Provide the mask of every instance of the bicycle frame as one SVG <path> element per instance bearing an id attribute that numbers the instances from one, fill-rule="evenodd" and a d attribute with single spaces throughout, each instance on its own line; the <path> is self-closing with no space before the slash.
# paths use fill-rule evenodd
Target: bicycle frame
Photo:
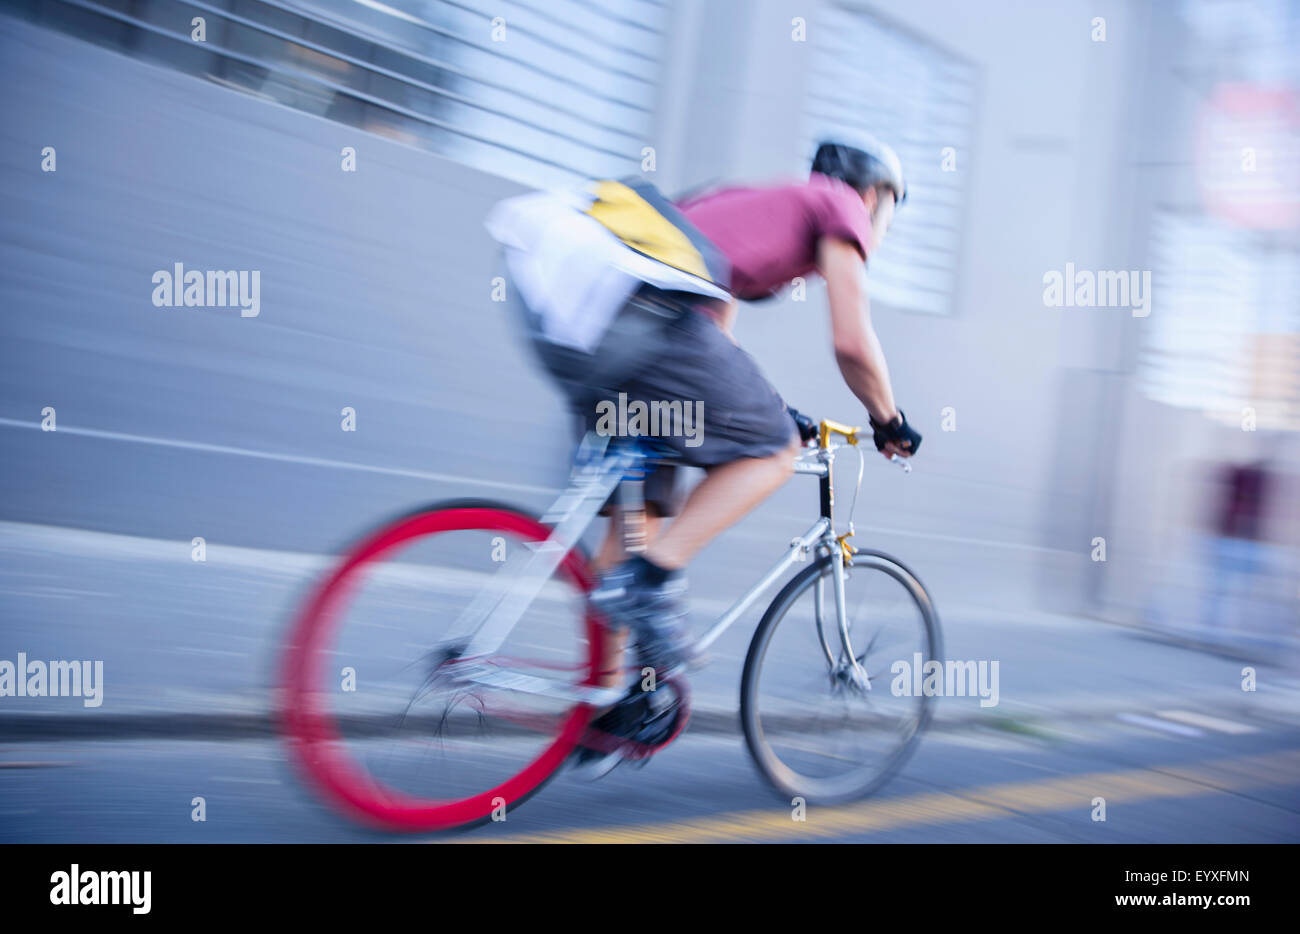
<path id="1" fill-rule="evenodd" d="M 528 693 L 559 696 L 594 704 L 608 703 L 622 695 L 624 689 L 583 686 L 508 670 L 481 662 L 499 648 L 566 555 L 576 545 L 613 491 L 619 491 L 629 549 L 644 548 L 644 506 L 642 480 L 657 458 L 638 442 L 620 443 L 611 452 L 608 438 L 589 433 L 581 443 L 568 486 L 541 520 L 554 528 L 550 536 L 507 561 L 501 573 L 510 579 L 503 588 L 489 588 L 477 595 L 452 630 L 471 630 L 468 639 L 455 654 L 458 679 Z M 843 651 L 840 661 L 866 689 L 871 682 L 851 651 L 845 593 L 845 568 L 854 550 L 846 543 L 853 530 L 840 537 L 834 532 L 832 468 L 836 446 L 829 443 L 830 433 L 842 434 L 850 444 L 857 444 L 856 430 L 823 421 L 819 445 L 796 458 L 795 472 L 819 477 L 820 517 L 804 534 L 793 539 L 782 557 L 714 622 L 695 644 L 697 653 L 707 649 L 795 564 L 807 559 L 810 549 L 843 556 L 831 564 L 835 612 Z M 815 598 L 819 626 L 824 612 L 820 588 Z"/>
<path id="2" fill-rule="evenodd" d="M 512 807 L 535 792 L 581 748 L 601 755 L 593 770 L 606 771 L 621 760 L 643 761 L 675 739 L 690 719 L 686 679 L 665 671 L 651 684 L 612 654 L 621 645 L 585 597 L 594 583 L 578 542 L 614 491 L 619 493 L 628 547 L 644 547 L 644 476 L 658 453 L 644 443 L 587 436 L 564 489 L 541 521 L 520 510 L 485 501 L 450 501 L 426 507 L 372 532 L 327 576 L 305 604 L 286 643 L 280 711 L 295 762 L 333 805 L 373 823 L 397 829 L 448 829 L 486 820 L 504 801 Z M 851 507 L 844 535 L 835 529 L 832 433 L 857 445 L 857 430 L 822 422 L 818 444 L 795 457 L 794 472 L 819 478 L 821 513 L 764 574 L 697 639 L 700 649 L 713 645 L 767 590 L 780 589 L 753 636 L 741 679 L 740 721 L 751 756 L 764 776 L 785 796 L 812 794 L 831 803 L 869 793 L 886 781 L 910 752 L 929 718 L 930 700 L 923 692 L 900 716 L 878 717 L 863 666 L 889 657 L 871 654 L 887 619 L 854 606 L 853 635 L 862 645 L 852 646 L 843 587 L 848 574 L 873 568 L 895 579 L 920 614 L 922 644 L 940 654 L 938 622 L 928 595 L 908 569 L 875 551 L 855 556 Z M 415 660 L 389 671 L 380 698 L 400 700 L 402 684 L 419 679 L 397 721 L 394 753 L 378 755 L 348 740 L 376 738 L 392 730 L 354 729 L 347 709 L 336 709 L 326 688 L 331 657 L 352 646 L 338 638 L 347 597 L 364 581 L 365 565 L 391 558 L 396 549 L 417 539 L 459 531 L 512 535 L 507 562 L 471 593 L 470 607 L 440 639 L 394 633 L 403 646 L 419 650 Z M 819 645 L 795 644 L 798 660 L 814 659 L 813 725 L 819 729 L 817 677 L 846 712 L 832 732 L 885 726 L 888 749 L 831 776 L 794 771 L 767 737 L 760 704 L 760 671 L 776 634 L 788 620 L 795 639 L 812 635 Z M 409 767 L 422 787 L 429 787 L 424 766 L 429 741 L 445 752 L 492 755 L 464 774 L 476 783 L 465 798 L 413 794 L 387 777 Z M 642 726 L 661 722 L 673 732 L 658 743 L 642 732 L 629 739 L 602 729 L 594 714 L 625 698 L 646 703 Z M 427 623 L 440 629 L 448 618 L 437 586 L 446 577 L 460 583 L 464 552 L 450 563 L 431 561 Z M 508 749 L 484 749 L 489 715 L 545 739 L 539 752 L 510 741 Z M 770 722 L 772 735 L 792 731 L 801 749 L 810 729 L 796 712 L 790 720 L 782 696 Z M 499 758 L 518 759 L 524 755 L 522 770 L 500 779 Z M 670 703 L 637 696 L 637 684 L 650 691 L 667 686 Z M 386 639 L 376 643 L 376 658 L 395 658 Z M 805 440 L 817 432 L 809 421 L 794 417 Z M 562 650 L 561 657 L 531 655 L 532 649 Z M 814 551 L 812 566 L 786 572 Z M 515 712 L 519 701 L 549 700 Z M 431 696 L 433 710 L 411 714 Z M 490 776 L 494 786 L 477 791 L 479 779 Z M 816 634 L 809 632 L 808 609 L 814 610 Z M 369 635 L 360 623 L 353 638 Z M 423 554 L 409 557 L 423 569 Z"/>

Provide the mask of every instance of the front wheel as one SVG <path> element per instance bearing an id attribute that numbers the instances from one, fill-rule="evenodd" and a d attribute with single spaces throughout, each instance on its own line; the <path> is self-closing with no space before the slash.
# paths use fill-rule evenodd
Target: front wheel
<path id="1" fill-rule="evenodd" d="M 768 607 L 751 641 L 744 668 L 741 692 L 741 718 L 748 749 L 761 773 L 782 794 L 822 803 L 842 802 L 869 795 L 884 785 L 913 751 L 932 714 L 932 698 L 918 689 L 926 661 L 942 661 L 941 629 L 932 601 L 914 574 L 886 554 L 859 551 L 845 570 L 845 606 L 848 623 L 847 642 L 841 632 L 836 611 L 833 564 L 840 556 L 824 555 L 791 579 Z"/>

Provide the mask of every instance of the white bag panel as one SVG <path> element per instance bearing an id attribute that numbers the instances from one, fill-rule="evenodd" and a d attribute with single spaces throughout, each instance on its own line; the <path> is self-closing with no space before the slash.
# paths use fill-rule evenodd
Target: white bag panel
<path id="1" fill-rule="evenodd" d="M 685 291 L 726 301 L 730 294 L 708 282 L 630 249 L 602 224 L 582 211 L 593 199 L 581 193 L 536 192 L 497 203 L 485 222 L 490 235 L 503 245 L 512 278 L 526 304 L 540 316 L 546 338 L 591 352 L 616 314 L 642 282 L 667 290 Z"/>

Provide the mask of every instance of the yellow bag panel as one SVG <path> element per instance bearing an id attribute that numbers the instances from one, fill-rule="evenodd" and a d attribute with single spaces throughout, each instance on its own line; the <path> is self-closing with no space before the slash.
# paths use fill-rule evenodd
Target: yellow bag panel
<path id="1" fill-rule="evenodd" d="M 703 257 L 685 234 L 665 218 L 637 193 L 621 182 L 606 180 L 597 183 L 592 187 L 597 200 L 586 212 L 603 225 L 628 246 L 654 259 L 708 281 L 712 279 Z"/>

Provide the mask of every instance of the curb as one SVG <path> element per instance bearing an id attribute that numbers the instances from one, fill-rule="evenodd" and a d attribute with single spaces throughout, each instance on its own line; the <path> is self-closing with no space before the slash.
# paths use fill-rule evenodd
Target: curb
<path id="1" fill-rule="evenodd" d="M 225 713 L 170 712 L 104 715 L 35 715 L 0 717 L 0 743 L 160 739 L 178 741 L 224 741 L 280 738 L 278 718 L 269 712 Z M 1055 723 L 1106 720 L 1121 714 L 1166 709 L 1205 708 L 1207 697 L 1199 696 L 1139 698 L 1089 709 L 1034 712 L 1017 709 L 987 708 L 988 712 L 935 712 L 928 730 L 941 732 L 972 728 L 1024 733 L 1027 728 L 1045 728 Z M 697 733 L 741 735 L 739 711 L 725 708 L 693 708 L 689 730 Z M 1255 701 L 1216 706 L 1215 713 L 1251 717 L 1288 714 L 1300 723 L 1300 703 L 1272 704 Z M 392 732 L 392 714 L 346 717 L 341 720 L 345 733 L 356 738 L 378 737 Z M 523 726 L 499 725 L 502 735 L 537 735 Z M 817 722 L 805 717 L 782 725 L 796 727 Z M 434 733 L 436 718 L 429 717 L 424 725 Z"/>

